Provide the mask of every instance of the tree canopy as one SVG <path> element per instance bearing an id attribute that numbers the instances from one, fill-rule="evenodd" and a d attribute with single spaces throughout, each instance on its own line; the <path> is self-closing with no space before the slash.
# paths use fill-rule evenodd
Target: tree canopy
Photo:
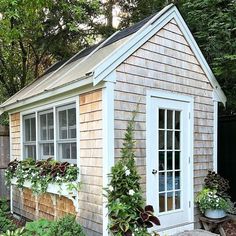
<path id="1" fill-rule="evenodd" d="M 0 84 L 6 97 L 11 96 L 26 85 L 33 78 L 37 78 L 47 68 L 54 62 L 68 57 L 73 53 L 90 44 L 95 34 L 96 19 L 99 13 L 99 4 L 98 0 L 92 0 L 88 1 L 84 0 L 22 0 L 0 0 Z"/>

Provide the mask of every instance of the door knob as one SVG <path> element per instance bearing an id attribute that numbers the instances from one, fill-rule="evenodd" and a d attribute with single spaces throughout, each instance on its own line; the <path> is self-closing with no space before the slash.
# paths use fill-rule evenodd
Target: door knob
<path id="1" fill-rule="evenodd" d="M 155 169 L 153 169 L 152 172 L 152 174 L 157 174 L 157 170 Z"/>

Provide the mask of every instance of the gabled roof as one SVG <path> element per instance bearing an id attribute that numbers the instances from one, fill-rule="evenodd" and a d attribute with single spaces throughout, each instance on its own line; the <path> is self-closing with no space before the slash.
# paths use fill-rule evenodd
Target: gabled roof
<path id="1" fill-rule="evenodd" d="M 226 98 L 210 68 L 200 50 L 190 31 L 184 21 L 177 8 L 172 3 L 156 14 L 151 16 L 132 26 L 121 31 L 115 33 L 107 39 L 87 49 L 81 51 L 68 60 L 56 63 L 45 72 L 44 75 L 27 86 L 10 98 L 0 106 L 0 113 L 31 103 L 50 96 L 71 90 L 73 88 L 92 83 L 95 85 L 103 80 L 120 64 L 167 23 L 174 18 L 180 28 L 207 76 L 214 89 L 216 99 L 225 104 Z"/>

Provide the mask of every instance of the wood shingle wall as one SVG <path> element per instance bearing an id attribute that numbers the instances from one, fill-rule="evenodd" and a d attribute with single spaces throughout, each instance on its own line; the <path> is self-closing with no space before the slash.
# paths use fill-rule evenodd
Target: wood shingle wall
<path id="1" fill-rule="evenodd" d="M 22 191 L 14 187 L 13 196 L 13 211 L 29 219 L 47 218 L 51 220 L 59 218 L 66 214 L 75 214 L 85 230 L 88 236 L 98 236 L 102 235 L 103 214 L 102 209 L 103 201 L 102 191 L 103 185 L 102 158 L 102 105 L 102 90 L 99 90 L 87 93 L 80 95 L 79 100 L 80 107 L 78 112 L 80 113 L 80 138 L 80 167 L 81 179 L 82 185 L 79 194 L 79 208 L 78 215 L 72 202 L 72 201 L 66 198 L 51 194 L 45 194 L 35 197 L 30 189 L 25 189 Z M 11 114 L 11 127 L 12 159 L 20 159 L 21 152 L 20 141 L 21 134 L 20 133 L 20 113 Z"/>
<path id="2" fill-rule="evenodd" d="M 138 114 L 136 120 L 136 126 L 135 130 L 137 162 L 138 168 L 142 177 L 142 185 L 144 192 L 146 188 L 146 93 L 147 89 L 159 89 L 194 96 L 194 190 L 195 194 L 200 190 L 205 176 L 208 169 L 213 169 L 213 104 L 212 95 L 213 89 L 182 33 L 174 20 L 173 20 L 166 25 L 123 63 L 117 69 L 117 82 L 115 86 L 115 158 L 120 157 L 120 150 L 122 146 L 122 140 L 127 125 L 127 121 L 131 119 L 131 111 L 136 109 L 137 104 L 140 104 Z"/>
<path id="3" fill-rule="evenodd" d="M 84 94 L 80 96 L 80 167 L 82 187 L 79 197 L 80 215 L 81 222 L 85 229 L 88 235 L 94 235 L 92 236 L 102 235 L 102 196 L 103 181 L 102 160 L 102 141 L 102 89 L 94 92 Z"/>

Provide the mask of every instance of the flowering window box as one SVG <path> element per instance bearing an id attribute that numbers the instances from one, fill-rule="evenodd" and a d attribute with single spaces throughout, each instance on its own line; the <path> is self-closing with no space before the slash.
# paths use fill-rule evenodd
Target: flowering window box
<path id="1" fill-rule="evenodd" d="M 63 196 L 71 200 L 73 200 L 72 201 L 77 212 L 78 206 L 78 190 L 75 188 L 71 188 L 71 186 L 76 186 L 77 184 L 77 182 L 75 180 L 74 182 L 62 183 L 61 184 L 57 183 L 49 183 L 47 188 L 46 193 L 49 193 L 57 195 Z M 26 188 L 32 189 L 32 185 L 30 181 L 26 180 L 23 185 Z M 13 179 L 12 177 L 11 183 L 12 185 L 16 185 L 17 187 L 17 179 L 15 176 Z"/>
<path id="2" fill-rule="evenodd" d="M 78 167 L 74 165 L 67 162 L 61 162 L 55 161 L 50 159 L 37 161 L 30 159 L 26 159 L 21 161 L 15 160 L 9 163 L 8 167 L 5 173 L 6 181 L 8 185 L 14 185 L 19 188 L 28 188 L 32 190 L 33 194 L 37 195 L 45 193 L 49 193 L 66 197 L 72 201 L 77 211 L 78 208 L 78 197 L 79 183 L 77 179 L 79 171 Z"/>

